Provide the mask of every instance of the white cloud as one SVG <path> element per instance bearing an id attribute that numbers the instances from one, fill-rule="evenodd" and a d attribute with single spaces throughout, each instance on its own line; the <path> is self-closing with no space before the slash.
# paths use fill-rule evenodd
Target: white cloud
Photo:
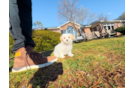
<path id="1" fill-rule="evenodd" d="M 113 14 L 111 13 L 113 12 L 110 12 L 106 14 L 110 15 Z"/>

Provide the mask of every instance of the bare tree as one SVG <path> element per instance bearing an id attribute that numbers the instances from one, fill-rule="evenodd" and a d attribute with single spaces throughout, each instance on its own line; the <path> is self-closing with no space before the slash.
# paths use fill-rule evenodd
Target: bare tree
<path id="1" fill-rule="evenodd" d="M 72 21 L 76 22 L 77 13 L 78 11 L 76 10 L 78 10 L 76 6 L 78 1 L 79 0 L 60 0 L 58 4 L 58 12 L 57 16 L 58 14 L 58 19 L 61 20 L 68 21 Z"/>
<path id="2" fill-rule="evenodd" d="M 107 21 L 109 19 L 109 15 L 104 15 L 104 13 L 101 13 L 98 18 L 97 21 L 101 21 L 102 20 Z"/>
<path id="3" fill-rule="evenodd" d="M 40 21 L 36 21 L 34 24 L 36 27 L 36 29 L 40 29 L 44 27 L 42 23 Z"/>
<path id="4" fill-rule="evenodd" d="M 96 19 L 97 19 L 96 13 L 91 13 L 93 14 L 90 14 L 88 19 L 87 24 L 88 25 Z"/>
<path id="5" fill-rule="evenodd" d="M 78 12 L 79 14 L 78 10 L 77 6 L 76 8 L 78 1 L 79 0 L 59 0 L 58 7 L 58 14 L 57 15 L 59 20 L 64 21 L 69 21 L 73 22 L 72 25 L 72 26 L 74 29 L 75 30 L 78 32 L 80 30 L 76 28 L 74 24 L 76 21 L 77 23 L 79 19 L 78 18 L 78 14 L 79 16 Z"/>
<path id="6" fill-rule="evenodd" d="M 82 6 L 78 8 L 76 7 L 78 2 L 78 0 L 59 0 L 58 7 L 58 12 L 57 14 L 58 20 L 65 21 L 70 21 L 80 23 L 82 25 L 85 23 L 87 23 L 88 26 L 91 22 L 95 21 L 99 21 L 102 20 L 107 21 L 109 19 L 109 15 L 106 15 L 105 17 L 104 13 L 97 14 L 95 13 L 90 12 L 90 10 L 86 8 L 85 8 Z"/>
<path id="7" fill-rule="evenodd" d="M 65 21 L 70 21 L 80 23 L 82 26 L 86 21 L 91 20 L 93 20 L 95 17 L 95 13 L 91 13 L 89 9 L 87 8 L 85 8 L 82 6 L 78 8 L 76 7 L 78 2 L 78 0 L 59 0 L 58 7 L 58 13 L 57 14 L 58 20 Z"/>
<path id="8" fill-rule="evenodd" d="M 89 9 L 87 9 L 82 6 L 78 9 L 77 16 L 77 22 L 83 25 L 86 20 L 90 17 L 90 13 Z"/>
<path id="9" fill-rule="evenodd" d="M 109 19 L 109 15 L 104 15 L 104 13 L 102 12 L 98 14 L 94 13 L 90 14 L 87 24 L 88 25 L 91 23 L 102 20 L 107 21 Z"/>

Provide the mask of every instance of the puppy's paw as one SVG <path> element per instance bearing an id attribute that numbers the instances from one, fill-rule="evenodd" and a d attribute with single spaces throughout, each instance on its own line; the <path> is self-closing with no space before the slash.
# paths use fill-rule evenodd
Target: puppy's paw
<path id="1" fill-rule="evenodd" d="M 65 56 L 60 56 L 60 58 L 65 58 Z"/>
<path id="2" fill-rule="evenodd" d="M 70 54 L 67 56 L 73 57 L 74 55 L 75 54 Z"/>

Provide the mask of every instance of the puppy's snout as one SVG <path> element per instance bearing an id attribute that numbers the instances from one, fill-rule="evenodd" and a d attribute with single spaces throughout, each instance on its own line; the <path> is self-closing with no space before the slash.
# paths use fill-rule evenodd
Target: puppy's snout
<path id="1" fill-rule="evenodd" d="M 68 41 L 68 39 L 65 40 Z"/>

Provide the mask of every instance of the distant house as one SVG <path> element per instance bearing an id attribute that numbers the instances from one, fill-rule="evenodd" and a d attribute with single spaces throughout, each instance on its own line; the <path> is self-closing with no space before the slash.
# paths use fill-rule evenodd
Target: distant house
<path id="1" fill-rule="evenodd" d="M 92 23 L 89 25 L 81 25 L 78 23 L 76 23 L 69 21 L 65 23 L 60 26 L 56 27 L 45 28 L 45 30 L 49 30 L 54 32 L 58 32 L 63 34 L 68 33 L 70 33 L 75 36 L 75 37 L 74 41 L 79 40 L 81 40 L 85 38 L 86 37 L 87 39 L 91 39 L 100 37 L 104 37 L 105 35 L 105 31 L 107 31 L 107 32 L 110 36 L 114 35 L 118 35 L 117 36 L 121 34 L 117 32 L 117 33 L 113 31 L 117 28 L 125 25 L 125 20 L 119 20 L 105 21 L 101 20 L 103 21 L 96 21 Z"/>

